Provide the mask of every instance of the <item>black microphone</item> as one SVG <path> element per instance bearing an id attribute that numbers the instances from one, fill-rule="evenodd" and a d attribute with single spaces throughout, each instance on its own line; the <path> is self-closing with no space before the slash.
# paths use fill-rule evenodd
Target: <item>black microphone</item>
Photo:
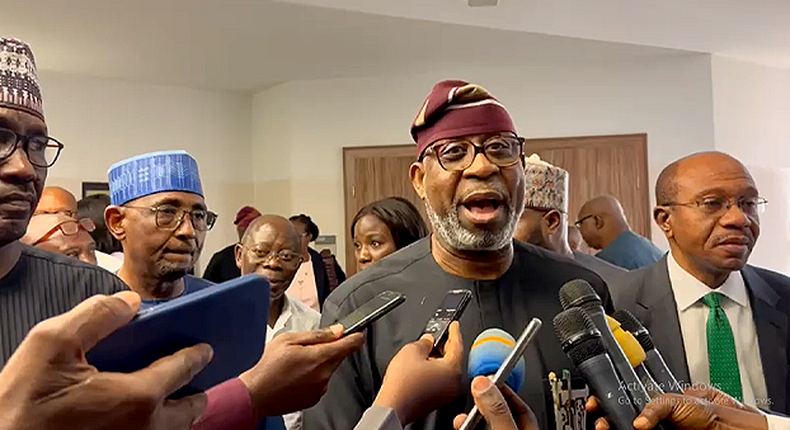
<path id="1" fill-rule="evenodd" d="M 619 321 L 624 329 L 632 333 L 644 350 L 646 355 L 645 364 L 648 370 L 664 392 L 671 393 L 682 394 L 681 386 L 668 367 L 660 352 L 655 347 L 653 341 L 647 329 L 642 325 L 640 321 L 627 310 L 620 310 L 614 313 L 614 317 Z"/>
<path id="2" fill-rule="evenodd" d="M 651 400 L 644 386 L 636 374 L 621 348 L 615 339 L 609 327 L 601 300 L 590 284 L 586 280 L 576 279 L 563 284 L 559 292 L 560 301 L 563 309 L 578 308 L 582 309 L 597 328 L 616 370 L 625 386 L 631 400 L 638 411 L 642 410 Z"/>
<path id="3" fill-rule="evenodd" d="M 553 321 L 555 332 L 561 344 L 563 350 L 582 375 L 596 397 L 613 430 L 633 430 L 633 422 L 637 415 L 636 410 L 622 389 L 621 382 L 607 353 L 600 332 L 588 316 L 581 309 L 571 308 L 556 315 Z"/>

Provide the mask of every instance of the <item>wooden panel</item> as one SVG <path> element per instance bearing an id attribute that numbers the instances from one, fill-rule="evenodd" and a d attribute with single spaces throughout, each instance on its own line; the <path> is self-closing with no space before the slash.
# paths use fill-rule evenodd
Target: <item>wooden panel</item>
<path id="1" fill-rule="evenodd" d="M 416 149 L 414 145 L 400 145 L 383 147 L 362 147 L 344 148 L 344 173 L 346 236 L 346 272 L 350 275 L 356 272 L 356 263 L 354 255 L 353 241 L 350 231 L 351 222 L 358 211 L 367 204 L 386 197 L 398 196 L 408 199 L 420 210 L 421 214 L 425 216 L 422 202 L 414 191 L 409 178 L 409 167 L 416 159 Z"/>
<path id="2" fill-rule="evenodd" d="M 610 194 L 618 198 L 622 204 L 631 226 L 634 231 L 650 239 L 651 215 L 647 167 L 647 136 L 643 134 L 628 135 L 580 137 L 547 139 L 528 139 L 525 144 L 525 155 L 536 153 L 544 160 L 568 170 L 570 176 L 569 193 L 569 221 L 575 221 L 580 207 L 584 202 L 597 195 Z"/>
<path id="3" fill-rule="evenodd" d="M 569 220 L 575 221 L 581 204 L 591 198 L 601 194 L 612 194 L 621 201 L 633 230 L 649 238 L 651 220 L 647 171 L 647 136 L 643 134 L 629 135 L 580 137 L 545 139 L 527 139 L 524 150 L 526 154 L 537 153 L 545 160 L 568 170 L 570 175 Z M 350 275 L 356 272 L 353 243 L 350 233 L 351 221 L 360 208 L 376 200 L 387 197 L 398 196 L 408 199 L 419 209 L 426 221 L 423 204 L 414 191 L 409 178 L 409 166 L 417 159 L 414 145 L 352 147 L 343 149 L 346 233 L 346 272 Z"/>

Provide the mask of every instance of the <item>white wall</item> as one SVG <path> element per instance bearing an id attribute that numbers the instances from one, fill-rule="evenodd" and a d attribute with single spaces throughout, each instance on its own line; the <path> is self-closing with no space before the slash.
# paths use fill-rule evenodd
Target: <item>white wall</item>
<path id="1" fill-rule="evenodd" d="M 467 79 L 485 86 L 508 107 L 521 134 L 528 137 L 541 137 L 648 132 L 650 178 L 653 183 L 661 168 L 669 162 L 691 152 L 713 148 L 710 57 L 705 54 L 635 58 L 614 62 L 576 62 L 566 59 L 543 59 L 531 62 L 526 59 L 519 65 L 501 65 L 423 73 L 407 76 L 289 82 L 256 94 L 253 101 L 253 168 L 256 186 L 256 204 L 260 210 L 289 214 L 302 212 L 310 214 L 326 234 L 336 234 L 339 240 L 338 257 L 344 259 L 345 233 L 342 173 L 342 146 L 410 144 L 409 126 L 422 102 L 434 83 L 447 78 Z M 664 236 L 654 227 L 653 238 L 665 246 Z"/>
<path id="2" fill-rule="evenodd" d="M 790 227 L 787 221 L 790 216 L 790 70 L 776 69 L 715 56 L 712 59 L 712 70 L 715 147 L 740 159 L 750 170 L 762 195 L 769 200 L 766 213 L 761 216 L 761 237 L 749 262 L 785 273 L 790 273 Z"/>
<path id="3" fill-rule="evenodd" d="M 66 148 L 50 172 L 47 184 L 64 186 L 80 198 L 82 181 L 107 182 L 107 168 L 115 162 L 131 156 L 158 150 L 184 149 L 197 159 L 207 203 L 220 217 L 216 226 L 208 235 L 201 262 L 204 267 L 212 253 L 237 240 L 232 222 L 239 207 L 252 203 L 253 197 L 251 133 L 251 97 L 227 92 L 215 92 L 48 73 L 41 73 L 40 79 L 44 96 L 45 112 L 51 135 L 63 142 Z"/>

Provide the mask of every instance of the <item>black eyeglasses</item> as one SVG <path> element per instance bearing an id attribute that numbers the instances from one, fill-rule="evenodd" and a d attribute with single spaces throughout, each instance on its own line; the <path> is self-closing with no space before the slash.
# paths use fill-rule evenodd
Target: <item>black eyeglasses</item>
<path id="1" fill-rule="evenodd" d="M 522 158 L 522 149 L 525 139 L 517 136 L 493 136 L 485 141 L 482 146 L 477 146 L 468 141 L 458 140 L 435 144 L 427 149 L 424 154 L 434 153 L 441 167 L 448 171 L 460 171 L 469 168 L 478 154 L 482 153 L 492 163 L 500 167 L 508 167 L 517 164 Z"/>
<path id="2" fill-rule="evenodd" d="M 30 136 L 18 134 L 11 130 L 0 127 L 0 162 L 10 157 L 18 147 L 22 147 L 32 165 L 38 167 L 47 168 L 52 166 L 56 161 L 64 145 L 53 138 L 44 135 Z"/>
<path id="3" fill-rule="evenodd" d="M 213 227 L 218 217 L 216 213 L 202 209 L 188 210 L 172 206 L 151 207 L 123 206 L 127 208 L 142 210 L 151 210 L 155 215 L 156 226 L 162 229 L 174 230 L 179 227 L 186 216 L 189 215 L 193 228 L 199 231 L 208 231 Z"/>
<path id="4" fill-rule="evenodd" d="M 590 214 L 592 215 L 588 215 L 576 221 L 574 224 L 577 228 L 580 228 L 583 222 L 588 219 L 595 216 L 594 214 Z"/>

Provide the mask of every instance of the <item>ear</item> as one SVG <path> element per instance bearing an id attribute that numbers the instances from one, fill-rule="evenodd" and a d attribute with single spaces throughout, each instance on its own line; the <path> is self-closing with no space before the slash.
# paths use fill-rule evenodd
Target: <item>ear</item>
<path id="1" fill-rule="evenodd" d="M 237 243 L 234 248 L 234 253 L 236 265 L 240 270 L 242 268 L 243 258 L 243 254 L 244 250 L 241 244 Z"/>
<path id="2" fill-rule="evenodd" d="M 424 183 L 425 177 L 425 166 L 423 162 L 418 161 L 411 164 L 409 171 L 410 178 L 415 191 L 421 199 L 425 199 L 425 187 Z"/>
<path id="3" fill-rule="evenodd" d="M 549 235 L 554 235 L 561 228 L 561 224 L 562 216 L 558 211 L 553 210 L 545 214 L 543 218 L 544 227 L 546 231 Z"/>
<path id="4" fill-rule="evenodd" d="M 110 205 L 105 210 L 104 216 L 107 229 L 116 239 L 122 242 L 125 240 L 126 234 L 124 226 L 123 227 L 124 213 L 123 208 L 118 206 Z"/>
<path id="5" fill-rule="evenodd" d="M 604 226 L 604 222 L 603 218 L 599 215 L 593 215 L 593 220 L 596 230 L 602 230 Z"/>
<path id="6" fill-rule="evenodd" d="M 654 220 L 659 227 L 664 233 L 668 240 L 673 236 L 671 222 L 672 210 L 665 206 L 655 206 L 653 213 Z"/>

